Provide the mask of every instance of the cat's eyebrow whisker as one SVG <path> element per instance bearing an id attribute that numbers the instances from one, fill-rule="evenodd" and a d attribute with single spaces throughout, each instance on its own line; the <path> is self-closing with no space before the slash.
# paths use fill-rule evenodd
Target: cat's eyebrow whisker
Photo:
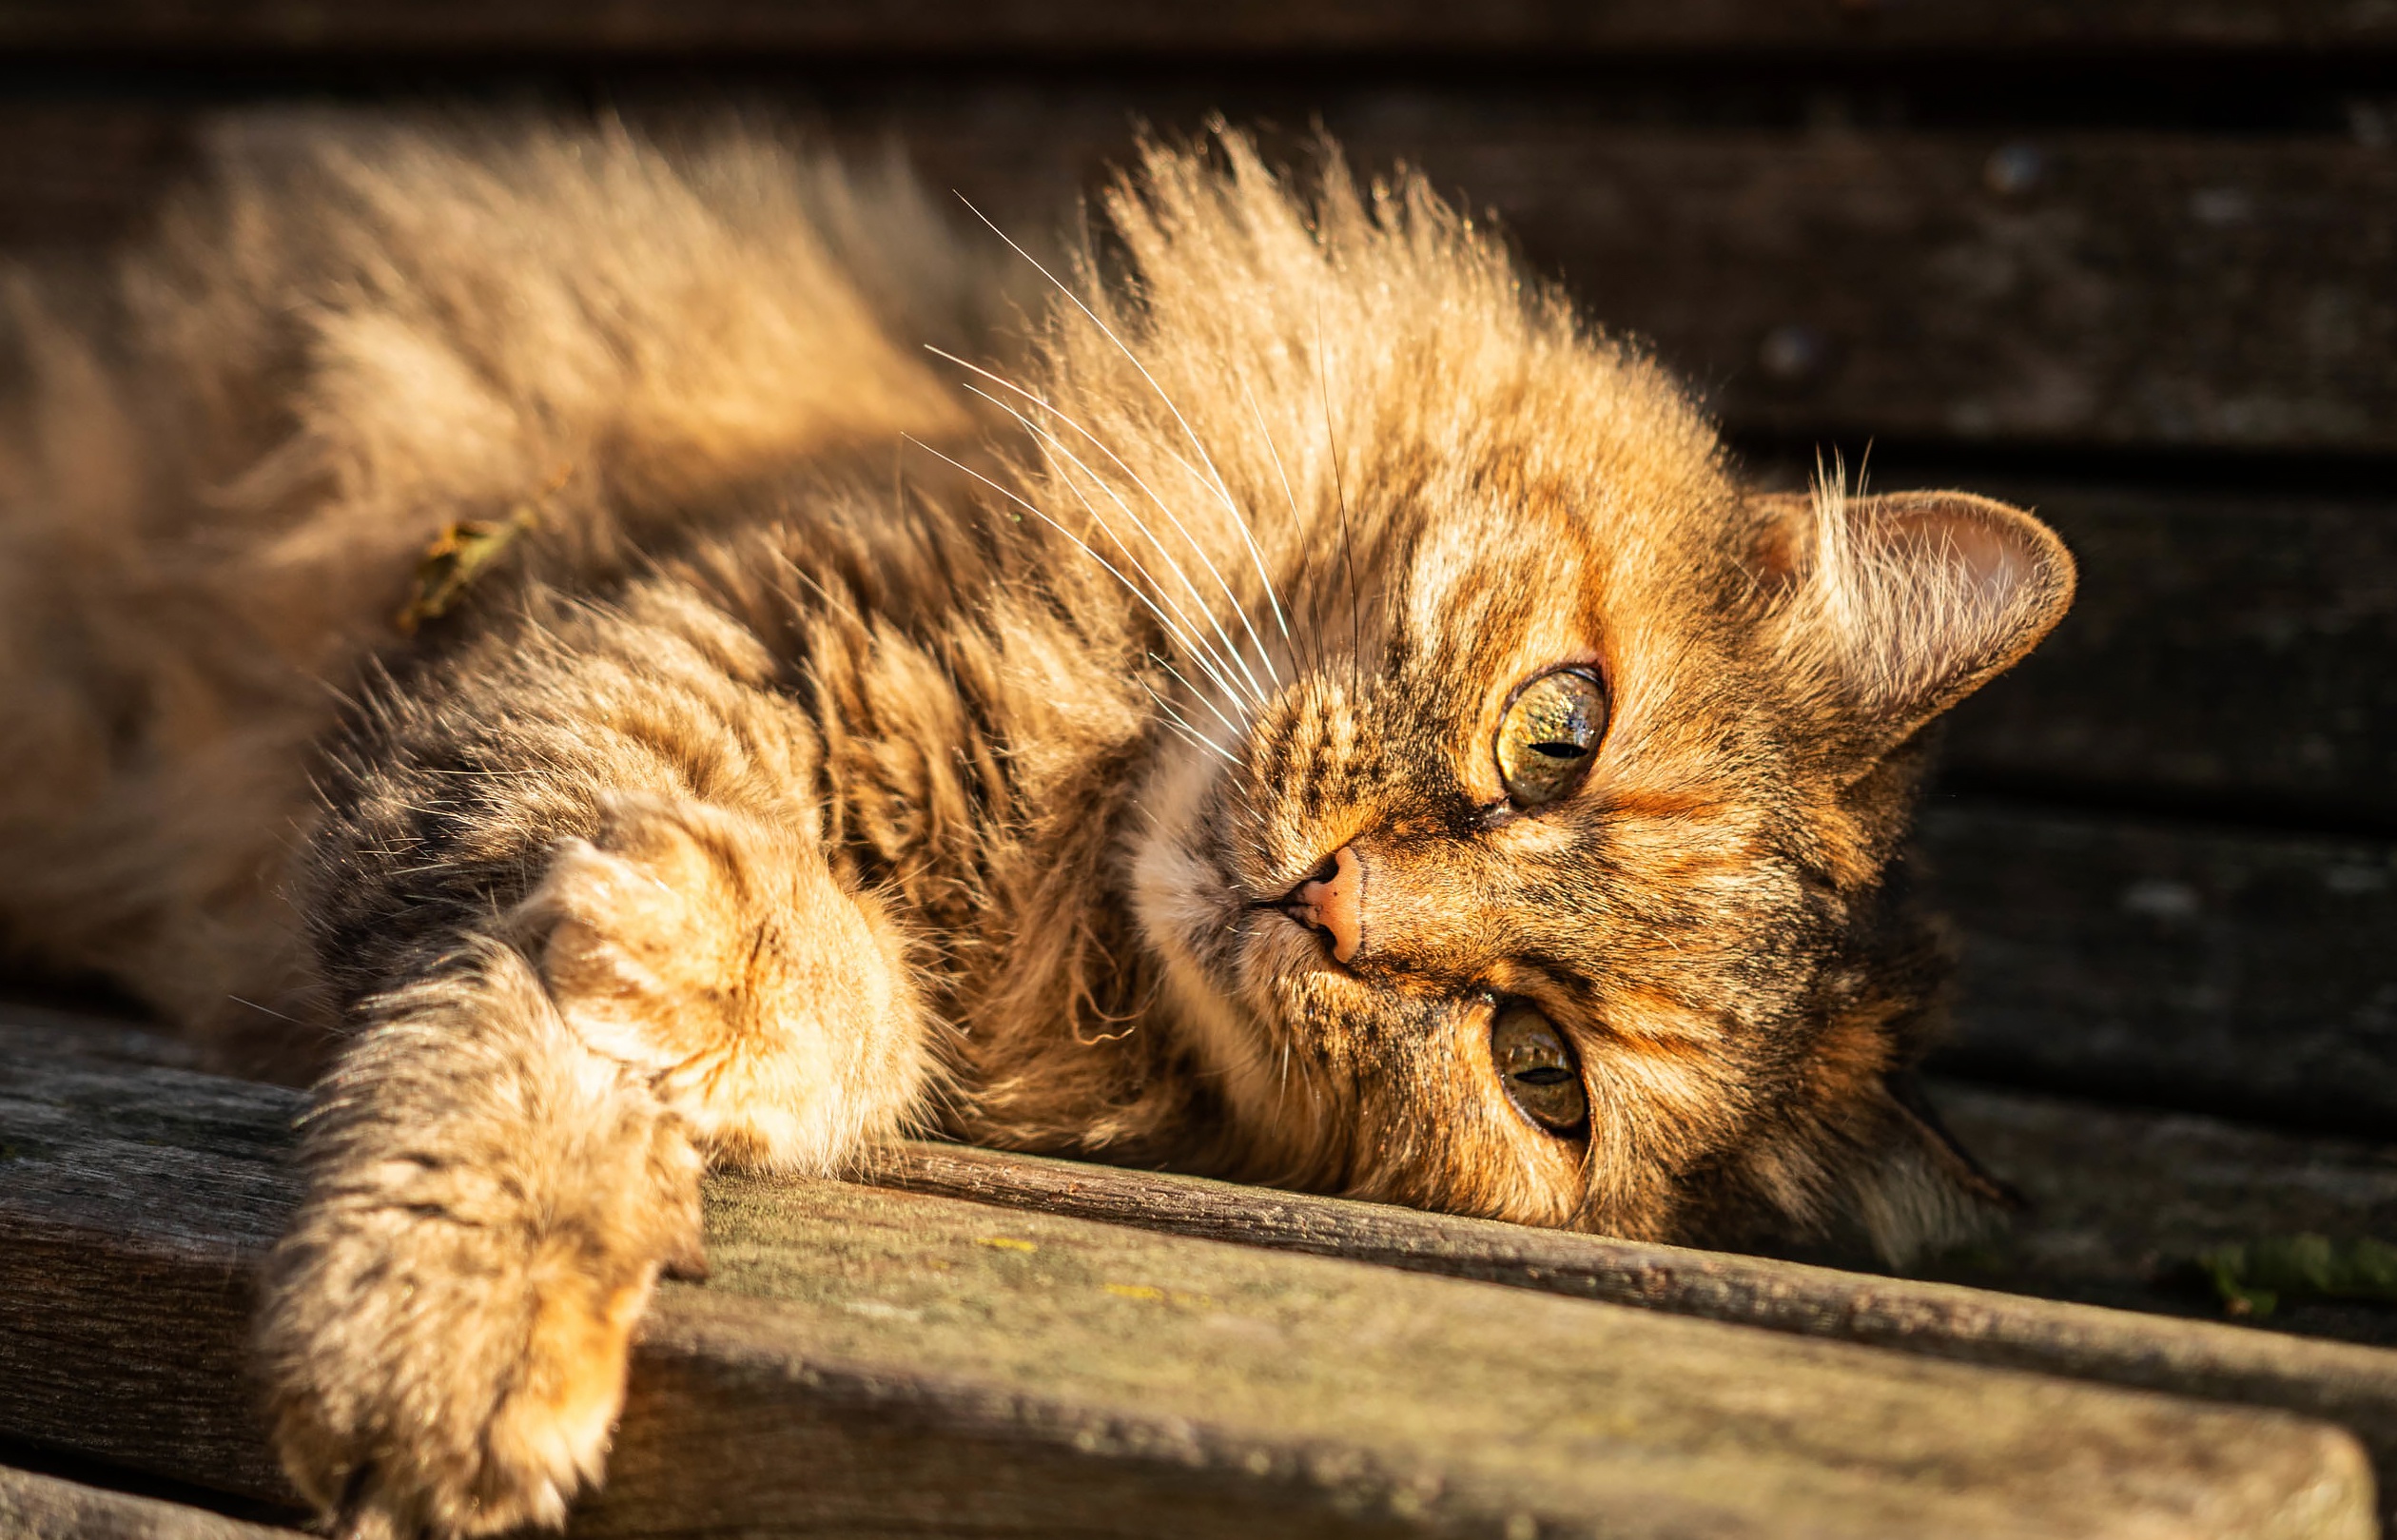
<path id="1" fill-rule="evenodd" d="M 1140 374 L 1180 428 L 1211 476 L 1217 493 L 1233 517 L 1245 528 L 1246 520 L 1202 442 L 1170 397 L 1138 355 L 1096 311 L 959 192 L 958 197 L 971 213 L 1054 286 L 1100 329 Z"/>
<path id="2" fill-rule="evenodd" d="M 1357 699 L 1362 702 L 1361 670 L 1361 599 L 1358 592 L 1344 486 L 1342 457 L 1333 421 L 1328 379 L 1328 364 L 1323 343 L 1319 301 L 1315 318 L 1315 352 L 1326 435 L 1334 475 L 1350 597 L 1353 641 L 1351 660 L 1352 686 Z"/>
<path id="3" fill-rule="evenodd" d="M 1196 605 L 1205 611 L 1203 598 L 1184 570 L 1140 518 L 1107 483 L 1105 478 L 1074 455 L 1055 435 L 1024 414 L 968 383 L 964 390 L 998 406 L 1052 447 L 1055 452 L 1092 479 L 1146 536 L 1162 562 L 1179 578 Z M 1156 591 L 1157 597 L 1172 608 L 1190 634 L 1175 632 L 1175 639 L 1194 655 L 1204 653 L 1228 670 L 1230 663 L 1200 636 L 1198 627 L 1142 563 L 1070 477 L 1063 478 L 1087 513 Z"/>
<path id="4" fill-rule="evenodd" d="M 1226 579 L 1174 510 L 1103 439 L 1041 396 L 995 373 L 928 343 L 926 350 L 985 379 L 1041 407 L 1079 434 L 1115 463 L 1165 517 L 1213 577 L 1257 648 L 1261 657 L 1265 651 L 1238 600 Z M 1117 496 L 1115 499 L 1135 521 L 1190 588 L 1193 599 L 1203 611 L 1208 608 L 1196 588 L 1152 530 Z M 1209 610 L 1210 623 L 1223 640 L 1223 647 L 1239 663 L 1239 672 L 1246 675 L 1257 703 L 1264 705 L 1265 693 L 1220 623 Z M 974 391 L 984 400 L 993 400 L 985 393 Z M 1267 658 L 1268 671 L 1272 671 L 1271 659 Z"/>
<path id="5" fill-rule="evenodd" d="M 1171 623 L 1165 614 L 1141 588 L 1135 584 L 1095 549 L 1039 507 L 992 478 L 967 466 L 910 435 L 902 434 L 903 440 L 915 445 L 1023 507 L 1062 535 L 1121 583 L 1171 631 Z"/>
<path id="6" fill-rule="evenodd" d="M 1243 394 L 1268 450 L 1285 495 L 1296 548 L 1303 552 L 1305 544 L 1305 529 L 1284 462 L 1278 453 L 1277 444 L 1248 382 L 1244 378 L 1241 382 Z M 1298 644 L 1292 633 L 1281 607 L 1267 578 L 1268 599 L 1274 601 L 1275 615 L 1284 637 L 1297 655 Z M 1260 556 L 1258 566 L 1260 578 L 1266 578 Z M 1320 668 L 1319 649 L 1318 657 L 1311 667 Z M 1257 548 L 1252 538 L 1251 547 L 1254 556 Z"/>

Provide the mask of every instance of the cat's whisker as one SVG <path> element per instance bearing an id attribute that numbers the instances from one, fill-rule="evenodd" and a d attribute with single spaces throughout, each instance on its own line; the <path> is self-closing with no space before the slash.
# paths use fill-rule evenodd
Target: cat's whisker
<path id="1" fill-rule="evenodd" d="M 1315 317 L 1315 353 L 1327 442 L 1330 451 L 1347 574 L 1353 635 L 1351 669 L 1353 689 L 1361 703 L 1361 601 L 1357 585 L 1348 509 L 1345 495 L 1342 457 L 1333 420 L 1319 304 Z"/>
<path id="2" fill-rule="evenodd" d="M 1140 587 L 1135 584 L 1095 549 L 1042 509 L 994 479 L 978 472 L 910 435 L 902 435 L 903 440 L 922 449 L 1021 506 L 1062 535 L 1121 583 L 1171 631 L 1171 624 L 1164 613 Z M 1233 725 L 1226 719 L 1227 728 Z"/>
<path id="3" fill-rule="evenodd" d="M 1074 423 L 1061 412 L 1043 402 L 1044 407 L 1067 421 L 1109 455 L 1160 508 L 1198 556 L 1224 593 L 1271 678 L 1277 686 L 1281 682 L 1277 668 L 1240 599 L 1167 503 L 1109 447 L 1079 423 Z M 1240 534 L 1264 590 L 1271 609 L 1285 639 L 1289 639 L 1290 634 L 1281 603 L 1253 536 L 1252 519 L 1219 489 L 1218 499 L 1223 501 L 1235 527 Z M 1199 470 L 1170 448 L 1160 445 L 1158 449 L 1188 477 L 1204 484 L 1207 478 Z M 1221 479 L 1210 461 L 1207 474 L 1214 476 L 1219 486 Z"/>
<path id="4" fill-rule="evenodd" d="M 1144 681 L 1134 679 L 1165 714 L 1165 725 L 1197 747 L 1215 753 L 1236 767 L 1240 762 L 1226 750 L 1192 727 L 1177 709 Z"/>
<path id="5" fill-rule="evenodd" d="M 1006 412 L 1100 486 L 1148 538 L 1163 563 L 1171 568 L 1190 594 L 1193 603 L 1205 610 L 1203 599 L 1184 571 L 1141 520 L 1107 484 L 1104 478 L 1071 452 L 1056 436 L 1023 413 L 970 384 L 963 388 Z M 1065 483 L 1092 518 L 1155 590 L 1157 597 L 1172 608 L 1189 634 L 1174 633 L 1176 641 L 1194 654 L 1203 653 L 1227 668 L 1226 660 L 1204 643 L 1197 625 L 1140 561 L 1069 476 Z"/>
<path id="6" fill-rule="evenodd" d="M 1271 458 L 1284 492 L 1294 536 L 1294 549 L 1303 553 L 1305 546 L 1305 529 L 1293 488 L 1276 440 L 1252 390 L 1244 378 L 1241 383 L 1243 395 Z M 1276 618 L 1296 659 L 1304 662 L 1296 638 L 1293 634 L 1278 600 L 1275 604 Z M 1309 667 L 1320 669 L 1320 651 L 1318 646 L 1316 659 Z M 1265 571 L 1259 559 L 1259 575 L 1262 579 Z M 1274 596 L 1268 581 L 1269 598 Z"/>
<path id="7" fill-rule="evenodd" d="M 1264 656 L 1264 649 L 1231 586 L 1171 506 L 1101 437 L 1037 394 L 996 373 L 926 343 L 926 351 L 965 368 L 1034 403 L 1081 435 L 1107 458 L 1157 506 L 1204 566 Z M 1206 612 L 1226 651 L 1239 662 L 1239 671 L 1248 676 L 1251 692 L 1258 705 L 1265 704 L 1265 693 L 1235 644 L 1176 559 L 1146 523 L 1117 495 L 1115 500 L 1152 541 L 1161 557 L 1182 577 L 1198 608 Z M 992 400 L 984 393 L 975 392 L 985 400 Z M 1271 659 L 1266 657 L 1268 669 L 1272 673 Z"/>
<path id="8" fill-rule="evenodd" d="M 1166 719 L 1161 722 L 1166 729 L 1200 750 L 1217 753 L 1232 763 L 1231 756 L 1217 745 L 1173 720 Z"/>
<path id="9" fill-rule="evenodd" d="M 1196 740 L 1219 752 L 1225 752 L 1218 745 L 1199 731 L 1176 707 L 1144 680 L 1135 675 L 1134 680 L 1170 720 L 1172 725 L 1177 725 Z"/>
<path id="10" fill-rule="evenodd" d="M 1241 731 L 1221 710 L 1165 659 L 1151 653 L 1151 658 L 1192 692 L 1194 698 L 1220 720 L 1236 740 L 1242 736 Z"/>
<path id="11" fill-rule="evenodd" d="M 1078 295 L 1015 242 L 960 193 L 960 201 L 986 226 L 1054 286 L 1094 324 L 1134 367 L 1174 419 L 1206 468 L 1217 494 L 1246 538 L 1247 519 L 1231 495 L 1227 484 L 1198 436 L 1177 405 L 1138 355 L 1103 319 Z M 1240 615 L 1270 672 L 1272 668 L 1271 660 L 1248 621 L 1245 610 L 1240 610 Z M 1269 577 L 1266 582 L 1269 598 L 1273 595 Z M 1232 597 L 1229 584 L 1224 584 L 1227 597 Z M 1259 574 L 1264 575 L 1260 559 Z"/>

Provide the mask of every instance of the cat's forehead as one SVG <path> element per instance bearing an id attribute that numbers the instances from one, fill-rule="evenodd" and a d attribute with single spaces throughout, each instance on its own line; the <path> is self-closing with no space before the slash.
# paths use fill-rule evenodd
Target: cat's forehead
<path id="1" fill-rule="evenodd" d="M 1394 615 L 1410 655 L 1447 666 L 1532 666 L 1581 659 L 1605 643 L 1608 632 L 1652 624 L 1715 565 L 1707 541 L 1691 538 L 1689 509 L 1627 507 L 1603 488 L 1519 484 L 1507 487 L 1476 487 L 1428 504 L 1389 575 L 1394 587 Z"/>

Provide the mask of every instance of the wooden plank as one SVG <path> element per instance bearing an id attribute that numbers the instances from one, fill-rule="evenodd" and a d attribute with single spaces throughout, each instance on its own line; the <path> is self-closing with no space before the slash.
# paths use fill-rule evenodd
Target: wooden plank
<path id="1" fill-rule="evenodd" d="M 0 1534 L 14 1540 L 304 1540 L 301 1530 L 256 1524 L 154 1498 L 101 1489 L 37 1472 L 0 1467 Z"/>
<path id="2" fill-rule="evenodd" d="M 2112 135 L 1641 134 L 1552 121 L 1526 103 L 1515 122 L 1482 108 L 1393 133 L 1359 112 L 1347 137 L 1365 154 L 1411 153 L 1435 179 L 1496 208 L 1538 264 L 1558 269 L 1596 315 L 1654 341 L 1668 361 L 1708 386 L 1736 430 L 1778 437 L 2387 448 L 2396 418 L 2397 295 L 2380 279 L 2397 249 L 2397 157 L 2353 145 Z"/>
<path id="3" fill-rule="evenodd" d="M 0 1432 L 193 1484 L 297 1506 L 300 1500 L 259 1438 L 244 1348 L 252 1305 L 250 1267 L 276 1237 L 297 1195 L 287 1164 L 297 1092 L 127 1062 L 125 1037 L 100 1036 L 97 1052 L 61 1062 L 41 1052 L 75 1030 L 53 1020 L 30 1024 L 14 1011 L 0 1034 Z M 60 1311 L 53 1300 L 90 1300 L 88 1310 Z"/>
<path id="4" fill-rule="evenodd" d="M 869 148 L 898 135 L 937 187 L 957 187 L 1023 230 L 1046 226 L 1128 146 L 1132 120 L 1193 130 L 1214 107 L 1294 125 L 1318 115 L 1368 165 L 1403 157 L 1514 229 L 1536 268 L 1562 274 L 1596 317 L 1653 343 L 1711 395 L 1735 431 L 1806 443 L 1827 436 L 1939 442 L 2234 446 L 2385 452 L 2397 446 L 2397 291 L 2383 280 L 2397 259 L 2397 153 L 2331 139 L 2099 134 L 1702 132 L 1627 127 L 1576 88 L 1534 83 L 1499 96 L 1461 89 L 1347 85 L 1298 97 L 1201 83 L 1154 88 L 979 76 L 967 81 L 897 76 L 861 87 L 797 81 L 776 102 L 820 120 L 838 140 Z M 138 202 L 174 155 L 140 133 L 109 127 L 101 105 L 22 107 L 31 146 L 36 117 L 74 143 L 102 145 L 87 179 L 40 169 L 73 163 L 68 151 L 31 149 L 0 170 L 0 224 L 35 232 L 49 226 L 103 228 L 111 185 Z M 628 113 L 689 114 L 690 98 L 628 90 L 615 99 Z"/>
<path id="5" fill-rule="evenodd" d="M 2228 1442 L 2194 1448 L 2169 1422 L 2197 1406 L 1611 1307 L 1017 1212 L 997 1224 L 986 1206 L 825 1183 L 722 1181 L 711 1198 L 711 1262 L 742 1304 L 694 1332 L 678 1320 L 651 1339 L 717 1355 L 768 1335 L 798 1335 L 809 1362 L 895 1352 L 912 1375 L 958 1384 L 1000 1367 L 1012 1405 L 979 1409 L 969 1422 L 1182 1468 L 1177 1507 L 1150 1510 L 1181 1532 L 1230 1532 L 1241 1510 L 1305 1515 L 1364 1533 L 1466 1527 L 1545 1533 L 1972 1533 L 1989 1530 L 2097 1534 L 2148 1523 L 2215 1529 L 2214 1505 L 2245 1507 L 2242 1523 L 2289 1528 L 2347 1524 L 2286 1485 L 2277 1448 L 2258 1462 Z M 718 1435 L 675 1419 L 619 1440 L 619 1470 L 640 1478 L 590 1513 L 598 1533 L 757 1524 L 812 1496 L 818 1478 L 803 1471 L 756 1493 L 724 1491 L 696 1458 Z M 1065 1483 L 1023 1497 L 1023 1520 L 1099 1527 L 1111 1517 Z M 925 1507 L 877 1493 L 810 1504 L 836 1525 L 869 1526 Z M 1011 1495 L 976 1490 L 965 1499 L 984 1523 L 1009 1511 Z M 2287 1467 L 2308 1480 L 2338 1479 L 2309 1456 Z"/>
<path id="6" fill-rule="evenodd" d="M 185 0 L 21 0 L 0 11 L 0 46 L 53 50 L 197 49 L 320 54 L 376 48 L 441 52 L 514 49 L 574 53 L 744 49 L 923 55 L 995 50 L 1049 57 L 1098 53 L 1252 55 L 1339 51 L 1582 54 L 1661 49 L 1982 49 L 2297 48 L 2389 43 L 2397 29 L 2381 8 L 2329 0 L 2287 0 L 2270 7 L 2229 0 L 1806 0 L 1799 5 L 1760 0 L 1618 0 L 1589 7 L 1524 0 L 1463 7 L 1418 0 L 1297 5 L 1232 0 L 1199 10 L 1163 0 L 812 0 L 803 5 L 763 0 L 614 0 L 594 7 L 556 0 L 415 0 L 383 4 L 287 0 L 203 5 Z"/>
<path id="7" fill-rule="evenodd" d="M 2150 799 L 2397 832 L 2397 505 L 2272 494 L 2227 495 L 1994 479 L 1986 475 L 1939 478 L 2033 506 L 2066 538 L 2081 566 L 2081 590 L 2074 611 L 2031 658 L 1961 707 L 1951 721 L 1943 751 L 1951 781 L 1978 789 Z M 1881 485 L 1931 484 L 1910 473 Z"/>
<path id="8" fill-rule="evenodd" d="M 1952 1072 L 2140 1102 L 2273 1120 L 2312 1131 L 2383 1132 L 2397 1124 L 2397 844 L 2103 816 L 1992 799 L 1953 797 L 1928 809 L 1920 830 L 1926 874 L 1936 901 L 1954 917 L 1963 954 L 1952 1042 L 1937 1061 Z"/>
<path id="9" fill-rule="evenodd" d="M 2221 1246 L 2255 1244 L 2309 1233 L 2346 1243 L 2368 1237 L 2397 1239 L 2397 1141 L 2334 1139 L 2235 1124 L 2200 1116 L 2145 1110 L 1943 1081 L 1931 1088 L 1945 1121 L 1965 1145 L 2025 1196 L 2030 1204 L 2007 1231 L 1936 1261 L 1928 1275 L 1963 1283 L 2137 1309 L 2224 1318 L 2226 1303 L 2191 1263 Z M 2387 1305 L 2302 1297 L 2280 1300 L 2264 1325 L 2397 1348 L 2397 1310 Z"/>
<path id="10" fill-rule="evenodd" d="M 867 1179 L 909 1190 L 1413 1269 L 2076 1376 L 2362 1418 L 2382 1443 L 2397 1437 L 2397 1417 L 2313 1398 L 2319 1386 L 2362 1371 L 2397 1372 L 2397 1355 L 2315 1354 L 2283 1336 L 2205 1327 L 2181 1336 L 2171 1322 L 2133 1321 L 2112 1312 L 2056 1312 L 2039 1303 L 1755 1257 L 1523 1229 L 1404 1210 L 934 1143 L 907 1143 L 882 1154 Z M 2384 1226 L 2397 1208 L 2397 1145 L 2290 1136 L 2192 1115 L 2147 1112 L 1941 1080 L 1934 1100 L 1964 1143 L 2030 1199 L 2009 1230 L 1927 1265 L 1929 1277 L 2186 1316 L 2194 1322 L 2223 1317 L 2219 1301 L 2164 1271 L 2215 1245 L 2309 1230 L 2348 1239 Z M 2274 1326 L 2397 1346 L 2397 1313 L 2301 1304 L 2273 1316 Z"/>
<path id="11" fill-rule="evenodd" d="M 1692 1320 L 1256 1249 L 1292 1247 L 1920 1348 L 1996 1362 L 2073 1358 L 2136 1384 L 2200 1380 L 2207 1394 L 2310 1402 L 2388 1450 L 2397 1421 L 2397 1355 L 1914 1283 L 979 1152 L 919 1145 L 899 1162 L 983 1201 L 817 1182 L 718 1179 L 711 1187 L 711 1285 L 666 1290 L 642 1348 L 610 1491 L 577 1522 L 577 1533 L 776 1532 L 795 1523 L 911 1533 L 966 1522 L 1110 1532 L 1134 1511 L 1153 1532 L 1218 1533 L 1268 1513 L 1346 1533 L 1490 1525 L 1490 1532 L 1580 1534 L 1631 1508 L 1615 1532 L 1787 1533 L 1820 1513 L 1827 1532 L 1973 1532 L 2000 1516 L 2009 1532 L 2103 1532 L 2129 1512 L 2194 1534 L 2280 1521 L 2359 1533 L 2336 1504 L 2366 1503 L 2313 1424 Z M 49 1440 L 115 1439 L 111 1455 L 204 1481 L 259 1466 L 188 1455 L 168 1428 L 132 1452 L 108 1419 L 135 1349 L 106 1317 L 146 1316 L 156 1278 L 124 1290 L 102 1264 L 63 1289 L 23 1239 L 47 1234 L 220 1278 L 245 1271 L 273 1224 L 248 1164 L 278 1142 L 291 1094 L 265 1088 L 237 1139 L 223 1082 L 78 1060 L 54 1029 L 0 1034 L 0 1129 L 21 1141 L 0 1201 L 0 1430 Z M 200 1106 L 157 1122 L 158 1143 L 126 1140 L 119 1119 L 180 1100 L 180 1085 Z M 2277 1507 L 2297 1474 L 2329 1504 L 2328 1518 Z M 239 1404 L 240 1387 L 205 1374 L 173 1394 Z M 1136 1233 L 1093 1217 L 1238 1239 L 1245 1247 Z M 161 1374 L 196 1361 L 188 1324 Z M 1052 1212 L 996 1216 L 986 1203 L 1026 1199 Z M 2117 1453 L 2139 1473 L 2110 1485 L 2102 1470 Z M 198 1217 L 186 1193 L 220 1196 Z"/>
<path id="12" fill-rule="evenodd" d="M 869 1179 L 918 1191 L 1464 1277 L 1990 1364 L 2293 1410 L 2337 1419 L 2363 1437 L 2383 1473 L 2385 1519 L 2397 1514 L 2397 1353 L 2217 1325 L 2213 1304 L 2158 1276 L 2158 1261 L 2185 1259 L 2202 1246 L 2311 1228 L 2348 1238 L 2385 1223 L 2397 1189 L 2397 1151 L 2273 1136 L 2194 1118 L 2139 1114 L 1959 1084 L 1939 1085 L 1939 1103 L 1967 1143 L 2028 1191 L 2034 1206 L 2010 1233 L 1934 1262 L 1928 1279 L 1877 1277 L 1751 1257 L 1548 1232 L 1303 1195 L 1273 1193 L 1163 1173 L 1128 1172 L 939 1144 L 908 1144 L 886 1153 Z M 2309 1305 L 2284 1313 L 2277 1324 L 2397 1344 L 2397 1324 L 2379 1313 Z M 1993 1287 L 2103 1303 L 2107 1309 L 1991 1292 Z M 2124 1308 L 2191 1318 L 2126 1316 Z"/>

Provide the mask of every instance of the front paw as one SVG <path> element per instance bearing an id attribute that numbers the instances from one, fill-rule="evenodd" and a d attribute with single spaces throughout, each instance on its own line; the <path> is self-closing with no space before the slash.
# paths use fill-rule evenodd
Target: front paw
<path id="1" fill-rule="evenodd" d="M 621 792 L 606 799 L 594 837 L 557 845 L 543 881 L 517 913 L 525 950 L 536 959 L 560 1013 L 591 1046 L 640 1073 L 711 1155 L 735 1161 L 819 1169 L 908 1117 L 924 1083 L 923 1026 L 899 934 L 879 906 L 838 884 L 811 834 L 707 804 Z"/>
<path id="2" fill-rule="evenodd" d="M 257 1339 L 278 1449 L 294 1483 L 348 1534 L 366 1540 L 479 1535 L 562 1523 L 573 1493 L 598 1479 L 624 1389 L 631 1334 L 662 1267 L 696 1264 L 699 1160 L 672 1117 L 620 1083 L 620 1071 L 553 1033 L 530 1053 L 503 1033 L 458 1045 L 443 1077 L 384 1076 L 373 1100 L 331 1096 L 311 1134 L 312 1191 L 270 1265 Z M 348 1070 L 382 1070 L 371 1042 Z"/>

